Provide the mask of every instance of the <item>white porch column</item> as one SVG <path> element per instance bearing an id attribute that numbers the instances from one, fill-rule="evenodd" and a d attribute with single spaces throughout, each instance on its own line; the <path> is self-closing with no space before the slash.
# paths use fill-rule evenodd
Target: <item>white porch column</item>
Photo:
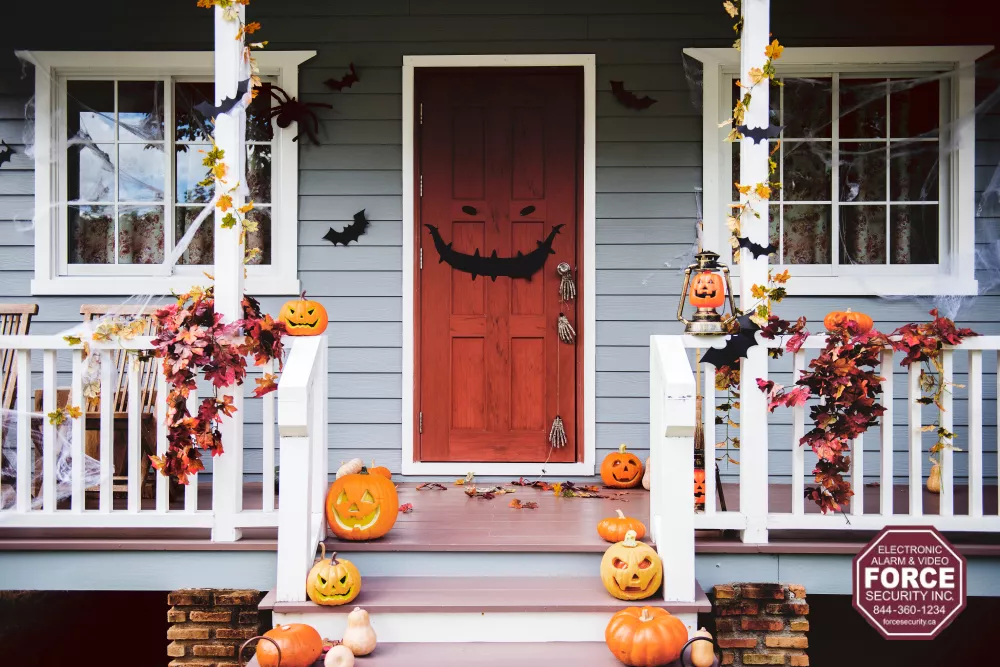
<path id="1" fill-rule="evenodd" d="M 743 542 L 767 542 L 766 518 L 768 505 L 768 442 L 766 400 L 756 383 L 757 378 L 767 379 L 767 361 L 766 348 L 760 345 L 749 349 L 748 358 L 741 363 L 740 490 L 740 509 L 747 519 L 747 527 L 742 536 Z M 743 0 L 743 22 L 740 80 L 750 86 L 751 78 L 748 72 L 752 68 L 764 69 L 765 49 L 769 42 L 769 0 Z M 768 181 L 768 142 L 752 143 L 744 139 L 740 144 L 740 184 L 751 185 Z M 766 255 L 755 259 L 748 249 L 742 249 L 740 257 L 740 308 L 748 308 L 755 301 L 750 294 L 753 284 L 765 285 L 767 279 L 768 259 Z M 741 218 L 741 233 L 754 242 L 767 246 L 768 232 L 768 202 L 750 199 L 750 203 L 759 218 L 748 212 Z M 769 83 L 767 79 L 752 90 L 752 98 L 743 123 L 750 128 L 763 128 L 769 124 Z M 745 195 L 740 200 L 749 201 Z"/>
<path id="2" fill-rule="evenodd" d="M 221 433 L 225 453 L 213 460 L 213 509 L 215 520 L 212 532 L 213 541 L 235 541 L 241 538 L 241 531 L 232 524 L 242 507 L 243 434 L 243 388 L 232 388 L 220 393 L 231 395 L 237 410 L 233 416 L 222 420 Z M 226 230 L 222 225 L 223 212 L 216 208 L 214 220 L 214 261 L 215 309 L 227 323 L 243 318 L 241 304 L 244 285 L 244 246 L 239 225 Z M 215 104 L 235 96 L 239 81 L 247 76 L 243 60 L 243 39 L 237 39 L 240 22 L 225 19 L 222 8 L 215 7 Z M 244 205 L 245 163 L 245 111 L 240 109 L 216 117 L 214 135 L 216 146 L 225 152 L 223 161 L 227 168 L 225 190 L 241 183 L 240 189 L 232 193 L 233 204 L 237 207 Z M 245 8 L 238 5 L 235 10 L 243 21 Z"/>

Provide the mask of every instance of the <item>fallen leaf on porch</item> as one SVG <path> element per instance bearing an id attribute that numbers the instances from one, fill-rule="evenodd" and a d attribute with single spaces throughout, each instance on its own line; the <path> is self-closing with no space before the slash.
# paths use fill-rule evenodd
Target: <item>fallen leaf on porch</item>
<path id="1" fill-rule="evenodd" d="M 465 493 L 470 497 L 476 497 L 484 499 L 492 499 L 499 495 L 502 495 L 515 492 L 515 489 L 511 488 L 505 488 L 500 486 L 482 487 L 467 486 L 465 489 Z"/>
<path id="2" fill-rule="evenodd" d="M 601 488 L 595 485 L 578 486 L 570 481 L 554 484 L 551 491 L 558 497 L 598 498 L 608 498 L 609 496 L 601 494 Z"/>
<path id="3" fill-rule="evenodd" d="M 435 482 L 426 482 L 418 485 L 416 488 L 417 491 L 426 490 L 439 490 L 443 491 L 447 489 L 443 484 Z"/>
<path id="4" fill-rule="evenodd" d="M 537 509 L 538 506 L 536 502 L 526 502 L 522 503 L 519 499 L 515 498 L 509 502 L 509 507 L 515 509 Z"/>
<path id="5" fill-rule="evenodd" d="M 407 514 L 413 512 L 413 507 L 412 503 L 405 503 L 399 507 L 399 512 Z"/>

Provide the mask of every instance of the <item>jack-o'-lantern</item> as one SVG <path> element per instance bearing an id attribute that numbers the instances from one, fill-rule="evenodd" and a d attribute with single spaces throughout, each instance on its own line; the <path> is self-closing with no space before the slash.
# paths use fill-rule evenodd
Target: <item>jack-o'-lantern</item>
<path id="1" fill-rule="evenodd" d="M 655 550 L 647 544 L 637 541 L 635 531 L 629 531 L 622 542 L 611 545 L 606 551 L 602 559 L 600 569 L 602 582 L 611 595 L 621 600 L 637 600 L 649 597 L 657 591 L 662 581 L 662 562 Z"/>
<path id="2" fill-rule="evenodd" d="M 306 585 L 308 597 L 316 604 L 334 606 L 346 604 L 354 600 L 360 592 L 362 583 L 360 574 L 356 566 L 346 559 L 338 559 L 335 551 L 329 559 L 325 559 L 325 545 L 321 544 L 322 553 L 320 560 L 313 566 L 308 574 Z"/>
<path id="3" fill-rule="evenodd" d="M 306 299 L 306 294 L 303 290 L 299 299 L 290 301 L 284 304 L 279 312 L 278 319 L 284 323 L 288 334 L 294 336 L 309 336 L 322 334 L 328 327 L 328 314 L 323 305 L 316 301 Z"/>
<path id="4" fill-rule="evenodd" d="M 835 311 L 828 314 L 824 319 L 824 326 L 828 331 L 832 331 L 837 328 L 846 326 L 848 322 L 853 322 L 859 334 L 863 334 L 869 332 L 873 327 L 873 319 L 865 313 L 853 312 L 849 308 L 845 311 Z"/>
<path id="5" fill-rule="evenodd" d="M 729 267 L 719 261 L 719 254 L 709 251 L 703 250 L 695 254 L 695 261 L 684 270 L 685 275 L 678 306 L 677 320 L 685 324 L 685 333 L 697 335 L 721 335 L 726 333 L 737 313 L 733 296 L 730 278 Z M 690 321 L 683 315 L 686 301 L 696 308 Z M 720 314 L 716 309 L 724 306 L 728 297 L 729 309 L 728 314 Z"/>
<path id="6" fill-rule="evenodd" d="M 683 622 L 662 608 L 654 607 L 629 607 L 614 614 L 606 629 L 605 635 L 606 643 L 611 651 L 622 663 L 631 667 L 656 667 L 674 662 L 680 657 L 684 646 L 688 639 L 688 632 Z"/>
<path id="7" fill-rule="evenodd" d="M 725 287 L 722 275 L 708 271 L 703 271 L 696 274 L 692 279 L 689 295 L 689 302 L 697 308 L 717 308 L 723 305 L 725 301 Z"/>
<path id="8" fill-rule="evenodd" d="M 703 508 L 706 498 L 706 474 L 704 469 L 694 469 L 694 499 L 696 504 Z"/>
<path id="9" fill-rule="evenodd" d="M 320 635 L 311 625 L 294 623 L 292 624 L 279 625 L 264 633 L 263 638 L 257 645 L 256 658 L 260 667 L 310 667 L 321 657 L 323 650 L 323 641 Z"/>
<path id="10" fill-rule="evenodd" d="M 334 481 L 329 490 L 326 500 L 327 521 L 332 532 L 340 538 L 355 541 L 362 541 L 382 537 L 392 528 L 397 518 L 399 505 L 397 491 L 392 481 L 380 475 L 370 475 L 363 469 L 361 473 L 347 474 Z"/>
<path id="11" fill-rule="evenodd" d="M 621 444 L 618 451 L 607 455 L 601 464 L 601 477 L 604 484 L 609 487 L 616 488 L 632 488 L 641 483 L 643 466 L 639 458 L 633 454 L 626 451 L 626 444 Z"/>

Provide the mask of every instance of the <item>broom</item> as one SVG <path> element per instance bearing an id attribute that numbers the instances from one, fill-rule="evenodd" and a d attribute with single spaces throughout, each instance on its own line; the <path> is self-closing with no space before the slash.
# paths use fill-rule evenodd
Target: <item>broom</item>
<path id="1" fill-rule="evenodd" d="M 696 363 L 696 422 L 694 438 L 694 446 L 697 460 L 697 453 L 699 449 L 702 451 L 702 466 L 704 467 L 704 458 L 706 451 L 703 412 L 703 402 L 704 398 L 701 394 L 701 378 L 702 374 Z M 723 489 L 720 470 L 717 465 L 713 465 L 716 483 L 716 488 L 720 503 L 720 507 L 722 511 L 728 511 Z M 714 459 L 715 451 L 715 446 L 713 442 L 712 451 L 709 455 Z M 700 359 L 700 349 L 696 349 L 696 359 Z"/>

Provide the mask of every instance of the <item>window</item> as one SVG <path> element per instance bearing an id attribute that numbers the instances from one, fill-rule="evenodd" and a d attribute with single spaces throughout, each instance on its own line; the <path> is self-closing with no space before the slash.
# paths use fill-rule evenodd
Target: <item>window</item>
<path id="1" fill-rule="evenodd" d="M 210 202 L 214 189 L 199 184 L 208 174 L 201 161 L 211 142 L 212 124 L 193 109 L 200 102 L 214 100 L 213 53 L 32 53 L 27 56 L 36 63 L 36 275 L 31 287 L 35 294 L 154 294 L 185 289 L 203 280 L 203 271 L 213 263 L 213 219 L 205 220 L 176 262 L 170 262 L 171 254 L 200 211 Z M 271 128 L 269 86 L 276 85 L 296 96 L 298 65 L 313 52 L 263 53 L 259 58 L 264 86 L 247 111 L 246 150 L 247 195 L 256 205 L 250 216 L 259 229 L 248 235 L 247 247 L 261 250 L 247 270 L 247 291 L 258 294 L 297 293 L 297 144 L 292 141 L 296 131 Z"/>
<path id="2" fill-rule="evenodd" d="M 975 59 L 988 50 L 977 47 L 879 48 L 874 50 L 790 48 L 779 63 L 777 85 L 771 85 L 770 124 L 783 126 L 779 141 L 770 143 L 782 187 L 769 204 L 770 241 L 779 248 L 769 261 L 791 270 L 796 294 L 975 294 L 973 220 L 973 157 L 975 137 L 972 97 Z M 730 116 L 738 92 L 739 53 L 731 49 L 689 49 L 684 52 L 703 62 L 705 227 L 707 244 L 728 248 L 726 209 L 739 198 L 733 183 L 739 180 L 739 142 L 723 142 L 727 129 L 718 124 Z"/>

